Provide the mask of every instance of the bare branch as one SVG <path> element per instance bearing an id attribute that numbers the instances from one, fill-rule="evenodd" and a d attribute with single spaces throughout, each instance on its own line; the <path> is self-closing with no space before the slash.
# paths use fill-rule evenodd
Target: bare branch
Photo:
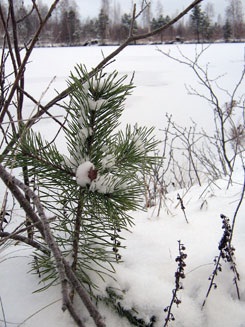
<path id="1" fill-rule="evenodd" d="M 33 38 L 30 44 L 29 48 L 28 48 L 19 68 L 14 82 L 9 93 L 8 97 L 5 102 L 5 104 L 0 116 L 0 124 L 2 123 L 7 110 L 14 95 L 19 84 L 20 79 L 22 78 L 23 74 L 24 71 L 29 58 L 36 43 L 41 32 L 45 25 L 55 8 L 59 1 L 60 0 L 55 0 L 51 6 L 46 16 L 33 37 Z"/>
<path id="2" fill-rule="evenodd" d="M 14 240 L 19 241 L 26 244 L 31 246 L 32 247 L 45 253 L 50 254 L 50 253 L 49 249 L 48 249 L 38 242 L 22 235 L 19 235 L 15 233 L 1 232 L 0 233 L 0 237 L 4 239 L 0 241 L 2 242 L 0 243 L 5 242 L 10 239 Z"/>

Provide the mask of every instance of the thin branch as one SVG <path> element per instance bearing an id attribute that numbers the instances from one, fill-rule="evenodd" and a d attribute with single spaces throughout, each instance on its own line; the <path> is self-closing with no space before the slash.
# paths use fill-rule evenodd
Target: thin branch
<path id="1" fill-rule="evenodd" d="M 19 235 L 15 233 L 1 232 L 0 233 L 0 237 L 5 239 L 1 240 L 1 242 L 5 242 L 10 239 L 24 243 L 31 246 L 32 247 L 37 249 L 44 253 L 49 254 L 50 254 L 50 250 L 45 247 L 40 243 L 36 241 L 22 235 Z M 23 229 L 26 230 L 26 229 L 27 228 Z"/>
<path id="2" fill-rule="evenodd" d="M 233 236 L 236 220 L 237 215 L 241 205 L 244 199 L 245 191 L 245 166 L 243 166 L 244 178 L 242 191 L 240 197 L 240 199 L 237 206 L 233 217 L 232 226 L 230 241 L 231 242 Z"/>
<path id="3" fill-rule="evenodd" d="M 55 0 L 51 6 L 46 16 L 33 37 L 33 38 L 27 51 L 19 67 L 15 80 L 12 86 L 7 99 L 6 98 L 5 104 L 0 116 L 0 124 L 2 123 L 6 112 L 9 106 L 18 86 L 19 82 L 23 75 L 26 65 L 34 47 L 38 39 L 41 32 L 51 15 L 59 1 L 60 0 Z"/>
<path id="4" fill-rule="evenodd" d="M 0 177 L 16 199 L 21 205 L 23 209 L 37 227 L 42 236 L 45 237 L 44 232 L 43 225 L 37 214 L 35 213 L 33 209 L 29 203 L 25 198 L 23 194 L 19 189 L 16 184 L 18 184 L 16 179 L 6 171 L 6 170 L 0 163 Z"/>
<path id="5" fill-rule="evenodd" d="M 42 117 L 40 118 L 41 120 L 46 119 L 53 119 L 55 120 L 54 118 L 63 118 L 63 115 L 58 115 L 52 116 L 51 113 L 49 117 Z M 32 119 L 23 119 L 19 120 L 12 120 L 11 123 L 27 122 L 31 121 L 29 120 L 34 120 Z M 6 125 L 10 124 L 10 122 L 3 122 L 2 125 Z M 56 121 L 58 122 L 58 120 L 56 120 Z M 61 124 L 60 121 L 59 123 Z M 63 128 L 63 125 L 62 126 Z"/>

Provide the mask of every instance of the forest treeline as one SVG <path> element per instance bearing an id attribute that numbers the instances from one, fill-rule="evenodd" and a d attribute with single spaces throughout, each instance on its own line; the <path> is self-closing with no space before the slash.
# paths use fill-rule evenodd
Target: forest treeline
<path id="1" fill-rule="evenodd" d="M 39 39 L 38 46 L 69 46 L 99 44 L 118 44 L 127 38 L 131 27 L 132 17 L 132 12 L 123 12 L 119 1 L 105 0 L 101 0 L 100 10 L 97 16 L 92 18 L 86 16 L 86 12 L 80 13 L 78 5 L 75 0 L 62 0 L 47 24 Z M 204 2 L 193 8 L 189 16 L 163 32 L 148 39 L 148 42 L 156 43 L 161 42 L 212 42 L 222 41 L 227 42 L 237 42 L 245 40 L 245 22 L 243 12 L 243 5 L 241 0 L 228 0 L 223 15 L 216 16 L 212 2 Z M 14 8 L 17 24 L 15 28 L 24 47 L 31 41 L 33 34 L 40 21 L 48 13 L 48 5 L 41 1 L 38 2 L 38 12 L 35 8 L 35 0 L 28 4 L 23 1 L 18 0 L 14 2 Z M 168 23 L 172 17 L 164 12 L 164 8 L 161 1 L 154 2 L 154 0 L 142 12 L 140 21 L 135 21 L 133 27 L 134 33 L 146 33 Z M 6 38 L 3 24 L 12 24 L 8 16 L 9 10 L 7 1 L 1 1 L 0 41 L 4 45 L 4 34 Z M 139 11 L 144 8 L 138 8 Z M 153 11 L 153 3 L 155 6 Z"/>

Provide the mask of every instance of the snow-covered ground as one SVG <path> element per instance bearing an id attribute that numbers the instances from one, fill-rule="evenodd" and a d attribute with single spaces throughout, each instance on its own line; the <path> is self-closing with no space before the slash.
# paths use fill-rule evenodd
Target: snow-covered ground
<path id="1" fill-rule="evenodd" d="M 124 291 L 124 298 L 121 303 L 125 309 L 134 308 L 138 315 L 146 321 L 154 314 L 157 318 L 156 327 L 163 326 L 166 313 L 163 309 L 170 304 L 175 283 L 175 272 L 177 268 L 178 243 L 179 239 L 185 245 L 187 257 L 185 271 L 186 278 L 182 280 L 184 289 L 177 293 L 181 303 L 178 308 L 174 304 L 173 311 L 175 319 L 169 326 L 184 327 L 245 327 L 245 263 L 244 259 L 245 237 L 245 207 L 244 202 L 238 213 L 232 243 L 235 248 L 236 263 L 240 278 L 238 284 L 241 300 L 237 299 L 236 289 L 233 280 L 234 276 L 229 264 L 222 261 L 222 270 L 214 280 L 218 287 L 212 290 L 203 309 L 202 305 L 210 283 L 209 278 L 214 269 L 214 259 L 219 253 L 218 246 L 224 231 L 220 214 L 224 214 L 232 220 L 239 201 L 244 179 L 242 168 L 237 167 L 233 184 L 227 191 L 227 180 L 220 180 L 210 185 L 194 186 L 189 190 L 175 190 L 167 195 L 164 206 L 158 217 L 156 206 L 145 212 L 133 212 L 135 225 L 130 232 L 124 233 L 126 248 L 120 251 L 124 262 L 116 265 L 115 281 L 109 279 L 104 283 L 98 279 L 102 294 L 106 286 L 114 287 L 119 291 Z M 213 128 L 212 108 L 201 98 L 187 95 L 185 85 L 191 85 L 201 90 L 191 69 L 166 58 L 153 46 L 130 46 L 121 53 L 111 65 L 106 68 L 110 71 L 116 69 L 122 74 L 131 74 L 135 71 L 135 81 L 136 88 L 128 99 L 126 108 L 122 118 L 122 124 L 138 122 L 139 125 L 155 126 L 157 136 L 162 137 L 160 129 L 164 128 L 166 112 L 172 114 L 175 121 L 183 126 L 189 126 L 191 122 L 190 117 L 208 132 L 212 132 Z M 44 292 L 32 293 L 40 287 L 38 276 L 29 273 L 31 248 L 19 244 L 15 246 L 4 246 L 0 250 L 0 326 L 8 326 L 39 327 L 43 326 L 64 327 L 75 325 L 68 314 L 61 311 L 61 297 L 58 286 Z M 35 49 L 27 71 L 26 87 L 32 94 L 46 102 L 65 87 L 69 73 L 77 63 L 83 63 L 89 68 L 95 66 L 101 58 L 112 51 L 112 47 L 90 47 L 86 48 L 63 48 Z M 209 62 L 210 77 L 220 76 L 219 82 L 221 98 L 225 104 L 227 94 L 220 89 L 232 91 L 241 74 L 244 64 L 244 44 L 215 44 L 205 51 L 201 60 L 204 65 Z M 107 308 L 101 305 L 100 308 L 108 327 L 125 327 L 130 326 L 126 319 L 121 320 Z M 52 124 L 48 119 L 39 123 L 41 133 L 52 138 Z M 194 58 L 197 48 L 193 45 L 179 45 L 186 56 Z M 178 192 L 183 199 L 189 224 L 187 223 L 177 197 Z M 176 46 L 161 45 L 162 50 L 176 52 Z M 87 327 L 94 326 L 84 309 L 84 317 Z M 60 148 L 63 148 L 64 140 L 60 140 Z M 27 103 L 28 111 L 34 109 Z M 54 81 L 48 86 L 55 76 Z"/>

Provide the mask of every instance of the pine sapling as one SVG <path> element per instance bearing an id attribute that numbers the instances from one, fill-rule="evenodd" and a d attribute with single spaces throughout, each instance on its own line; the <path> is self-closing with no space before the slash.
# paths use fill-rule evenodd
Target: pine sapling
<path id="1" fill-rule="evenodd" d="M 219 255 L 214 258 L 214 262 L 215 266 L 213 271 L 210 277 L 209 278 L 210 282 L 208 290 L 206 294 L 205 300 L 203 301 L 202 308 L 205 306 L 207 299 L 212 288 L 216 289 L 217 285 L 214 281 L 215 278 L 218 274 L 218 272 L 222 272 L 222 266 L 220 262 L 221 260 L 222 259 L 230 264 L 230 267 L 234 274 L 234 278 L 233 280 L 236 288 L 238 299 L 240 299 L 240 294 L 238 284 L 239 279 L 240 281 L 240 277 L 238 272 L 236 268 L 236 265 L 234 255 L 235 248 L 231 245 L 232 231 L 229 220 L 225 215 L 221 214 L 220 216 L 222 220 L 222 229 L 224 229 L 224 231 L 218 247 L 219 251 Z"/>
<path id="2" fill-rule="evenodd" d="M 20 149 L 16 154 L 15 167 L 29 167 L 29 178 L 37 178 L 40 197 L 43 205 L 48 213 L 56 217 L 51 226 L 63 256 L 68 257 L 73 273 L 90 291 L 95 285 L 91 276 L 95 271 L 103 280 L 103 275 L 110 275 L 115 272 L 114 263 L 118 263 L 121 259 L 119 252 L 123 238 L 119 235 L 120 231 L 127 230 L 133 223 L 133 218 L 129 213 L 142 208 L 142 198 L 144 187 L 141 176 L 142 166 L 145 172 L 150 171 L 153 164 L 157 160 L 154 155 L 158 143 L 155 139 L 153 133 L 154 128 L 127 125 L 125 129 L 119 129 L 120 121 L 124 109 L 126 98 L 131 92 L 133 88 L 132 81 L 125 83 L 127 76 L 119 77 L 117 72 L 109 73 L 95 71 L 92 77 L 83 65 L 75 67 L 75 73 L 71 74 L 69 85 L 71 89 L 69 102 L 64 105 L 67 115 L 66 123 L 63 130 L 66 140 L 65 154 L 58 148 L 55 142 L 49 143 L 39 134 L 30 129 L 22 138 Z M 49 285 L 54 284 L 58 278 L 52 258 L 42 254 L 37 255 L 43 280 Z M 9 165 L 13 161 L 9 157 Z"/>
<path id="3" fill-rule="evenodd" d="M 174 261 L 178 262 L 178 267 L 176 272 L 175 273 L 175 287 L 172 292 L 172 297 L 170 305 L 165 308 L 163 311 L 167 313 L 167 317 L 165 318 L 165 322 L 164 327 L 168 326 L 168 322 L 176 320 L 172 312 L 171 311 L 174 303 L 178 306 L 181 302 L 181 301 L 177 296 L 177 292 L 183 289 L 183 286 L 180 280 L 185 278 L 185 275 L 184 270 L 186 266 L 185 259 L 187 258 L 187 254 L 182 251 L 186 251 L 185 245 L 181 243 L 180 239 L 178 242 L 179 246 L 179 254 Z"/>

